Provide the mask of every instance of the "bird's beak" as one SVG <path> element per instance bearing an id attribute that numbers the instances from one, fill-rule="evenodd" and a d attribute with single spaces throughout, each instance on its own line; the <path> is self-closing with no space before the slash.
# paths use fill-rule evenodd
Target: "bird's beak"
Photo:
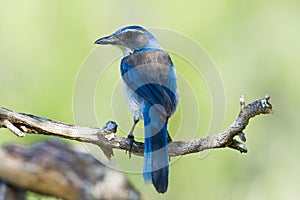
<path id="1" fill-rule="evenodd" d="M 119 41 L 117 37 L 113 34 L 114 35 L 107 36 L 99 39 L 94 42 L 95 44 L 99 44 L 103 45 L 110 44 L 115 45 L 113 44 L 118 44 L 118 40 Z"/>

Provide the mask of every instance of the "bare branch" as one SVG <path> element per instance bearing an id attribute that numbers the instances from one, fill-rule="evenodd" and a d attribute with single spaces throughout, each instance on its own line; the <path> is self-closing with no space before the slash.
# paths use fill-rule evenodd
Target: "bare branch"
<path id="1" fill-rule="evenodd" d="M 44 142 L 39 142 L 30 147 L 24 147 L 16 145 L 9 145 L 0 149 L 0 155 L 1 159 L 0 168 L 0 179 L 4 180 L 6 184 L 15 190 L 9 196 L 18 195 L 15 199 L 25 199 L 24 191 L 29 190 L 40 194 L 58 197 L 68 200 L 91 199 L 141 199 L 140 195 L 128 181 L 123 173 L 106 166 L 90 155 L 72 150 L 68 145 L 57 140 L 51 140 Z M 7 195 L 3 196 L 4 192 L 1 192 L 3 199 L 9 199 Z M 19 194 L 23 194 L 24 198 L 20 198 Z M 1 188 L 1 180 L 0 182 L 0 190 Z"/>
<path id="2" fill-rule="evenodd" d="M 117 124 L 111 121 L 107 122 L 103 128 L 99 128 L 85 127 L 67 124 L 28 114 L 18 113 L 4 108 L 0 108 L 0 127 L 8 128 L 12 132 L 18 136 L 23 136 L 24 133 L 50 135 L 94 144 L 99 146 L 109 158 L 113 155 L 112 149 L 120 149 L 128 151 L 130 147 L 126 138 L 120 137 L 115 134 L 117 130 Z M 183 141 L 174 141 L 169 144 L 169 156 L 173 157 L 202 151 L 208 149 L 228 147 L 239 151 L 246 154 L 247 150 L 246 145 L 243 143 L 246 139 L 243 131 L 249 122 L 249 120 L 257 115 L 264 114 L 269 114 L 273 113 L 272 106 L 269 102 L 270 96 L 266 95 L 263 99 L 260 99 L 245 106 L 245 101 L 242 95 L 240 99 L 241 110 L 236 120 L 231 124 L 229 128 L 222 133 L 207 136 L 203 138 Z M 143 143 L 135 141 L 132 148 L 131 152 L 136 155 L 143 156 Z M 233 138 L 238 135 L 240 137 L 242 142 L 240 142 Z"/>

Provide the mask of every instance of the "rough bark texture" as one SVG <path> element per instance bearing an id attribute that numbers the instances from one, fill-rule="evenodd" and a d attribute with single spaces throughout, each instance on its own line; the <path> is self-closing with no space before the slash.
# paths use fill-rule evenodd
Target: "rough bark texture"
<path id="1" fill-rule="evenodd" d="M 82 199 L 140 199 L 140 195 L 125 178 L 123 174 L 104 165 L 90 155 L 81 152 L 77 152 L 73 150 L 66 144 L 57 140 L 40 142 L 30 147 L 25 147 L 14 145 L 7 146 L 0 149 L 0 179 L 4 180 L 6 184 L 2 183 L 0 186 L 6 193 L 0 193 L 0 198 L 7 199 L 9 194 L 12 199 L 23 199 L 17 194 L 22 195 L 22 191 L 14 188 L 20 188 L 24 190 L 29 190 L 41 194 L 53 196 L 71 200 Z"/>

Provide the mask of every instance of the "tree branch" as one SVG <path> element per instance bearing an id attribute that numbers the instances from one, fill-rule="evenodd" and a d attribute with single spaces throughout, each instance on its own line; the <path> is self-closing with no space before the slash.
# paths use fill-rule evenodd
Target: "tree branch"
<path id="1" fill-rule="evenodd" d="M 51 140 L 44 142 L 39 142 L 30 147 L 24 147 L 16 145 L 11 145 L 0 148 L 0 155 L 1 159 L 0 168 L 0 179 L 5 182 L 0 181 L 0 190 L 11 188 L 5 193 L 0 191 L 0 199 L 25 199 L 25 191 L 29 190 L 40 194 L 58 197 L 68 200 L 91 199 L 133 199 L 137 200 L 142 198 L 138 192 L 137 192 L 126 178 L 124 174 L 105 165 L 90 155 L 80 152 L 75 151 L 66 144 L 58 140 Z"/>
<path id="2" fill-rule="evenodd" d="M 7 128 L 16 135 L 20 137 L 26 136 L 24 133 L 49 135 L 90 143 L 97 145 L 103 150 L 106 156 L 110 158 L 113 154 L 112 149 L 119 149 L 128 151 L 130 147 L 127 139 L 116 135 L 117 128 L 117 124 L 111 121 L 107 122 L 103 128 L 99 128 L 85 127 L 67 124 L 52 120 L 28 114 L 14 112 L 5 108 L 0 108 L 0 127 Z M 241 110 L 236 120 L 222 133 L 207 136 L 203 138 L 181 141 L 174 141 L 169 144 L 169 156 L 173 157 L 202 151 L 208 149 L 228 147 L 239 151 L 242 153 L 247 153 L 247 146 L 243 143 L 246 139 L 243 131 L 249 122 L 249 120 L 257 115 L 264 114 L 272 114 L 273 112 L 271 103 L 269 103 L 270 96 L 267 95 L 263 98 L 246 105 L 242 95 L 240 99 Z M 143 156 L 143 143 L 135 141 L 132 148 L 131 152 L 136 155 Z M 241 142 L 233 138 L 239 135 Z"/>

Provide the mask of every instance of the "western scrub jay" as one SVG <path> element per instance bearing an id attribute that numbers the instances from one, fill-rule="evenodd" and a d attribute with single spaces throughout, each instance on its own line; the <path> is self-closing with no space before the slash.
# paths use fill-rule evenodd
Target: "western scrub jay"
<path id="1" fill-rule="evenodd" d="M 176 73 L 170 57 L 163 49 L 153 35 L 145 29 L 139 26 L 127 26 L 108 36 L 98 39 L 94 44 L 109 44 L 118 46 L 122 50 L 124 55 L 121 61 L 121 66 L 120 66 L 124 89 L 124 95 L 130 110 L 133 116 L 134 122 L 128 138 L 131 148 L 134 140 L 133 131 L 140 119 L 144 119 L 144 160 L 143 175 L 145 183 L 152 183 L 160 194 L 166 192 L 168 185 L 169 162 L 168 157 L 168 143 L 169 137 L 167 127 L 168 121 L 171 116 L 175 112 L 178 101 L 177 87 L 176 82 Z"/>

